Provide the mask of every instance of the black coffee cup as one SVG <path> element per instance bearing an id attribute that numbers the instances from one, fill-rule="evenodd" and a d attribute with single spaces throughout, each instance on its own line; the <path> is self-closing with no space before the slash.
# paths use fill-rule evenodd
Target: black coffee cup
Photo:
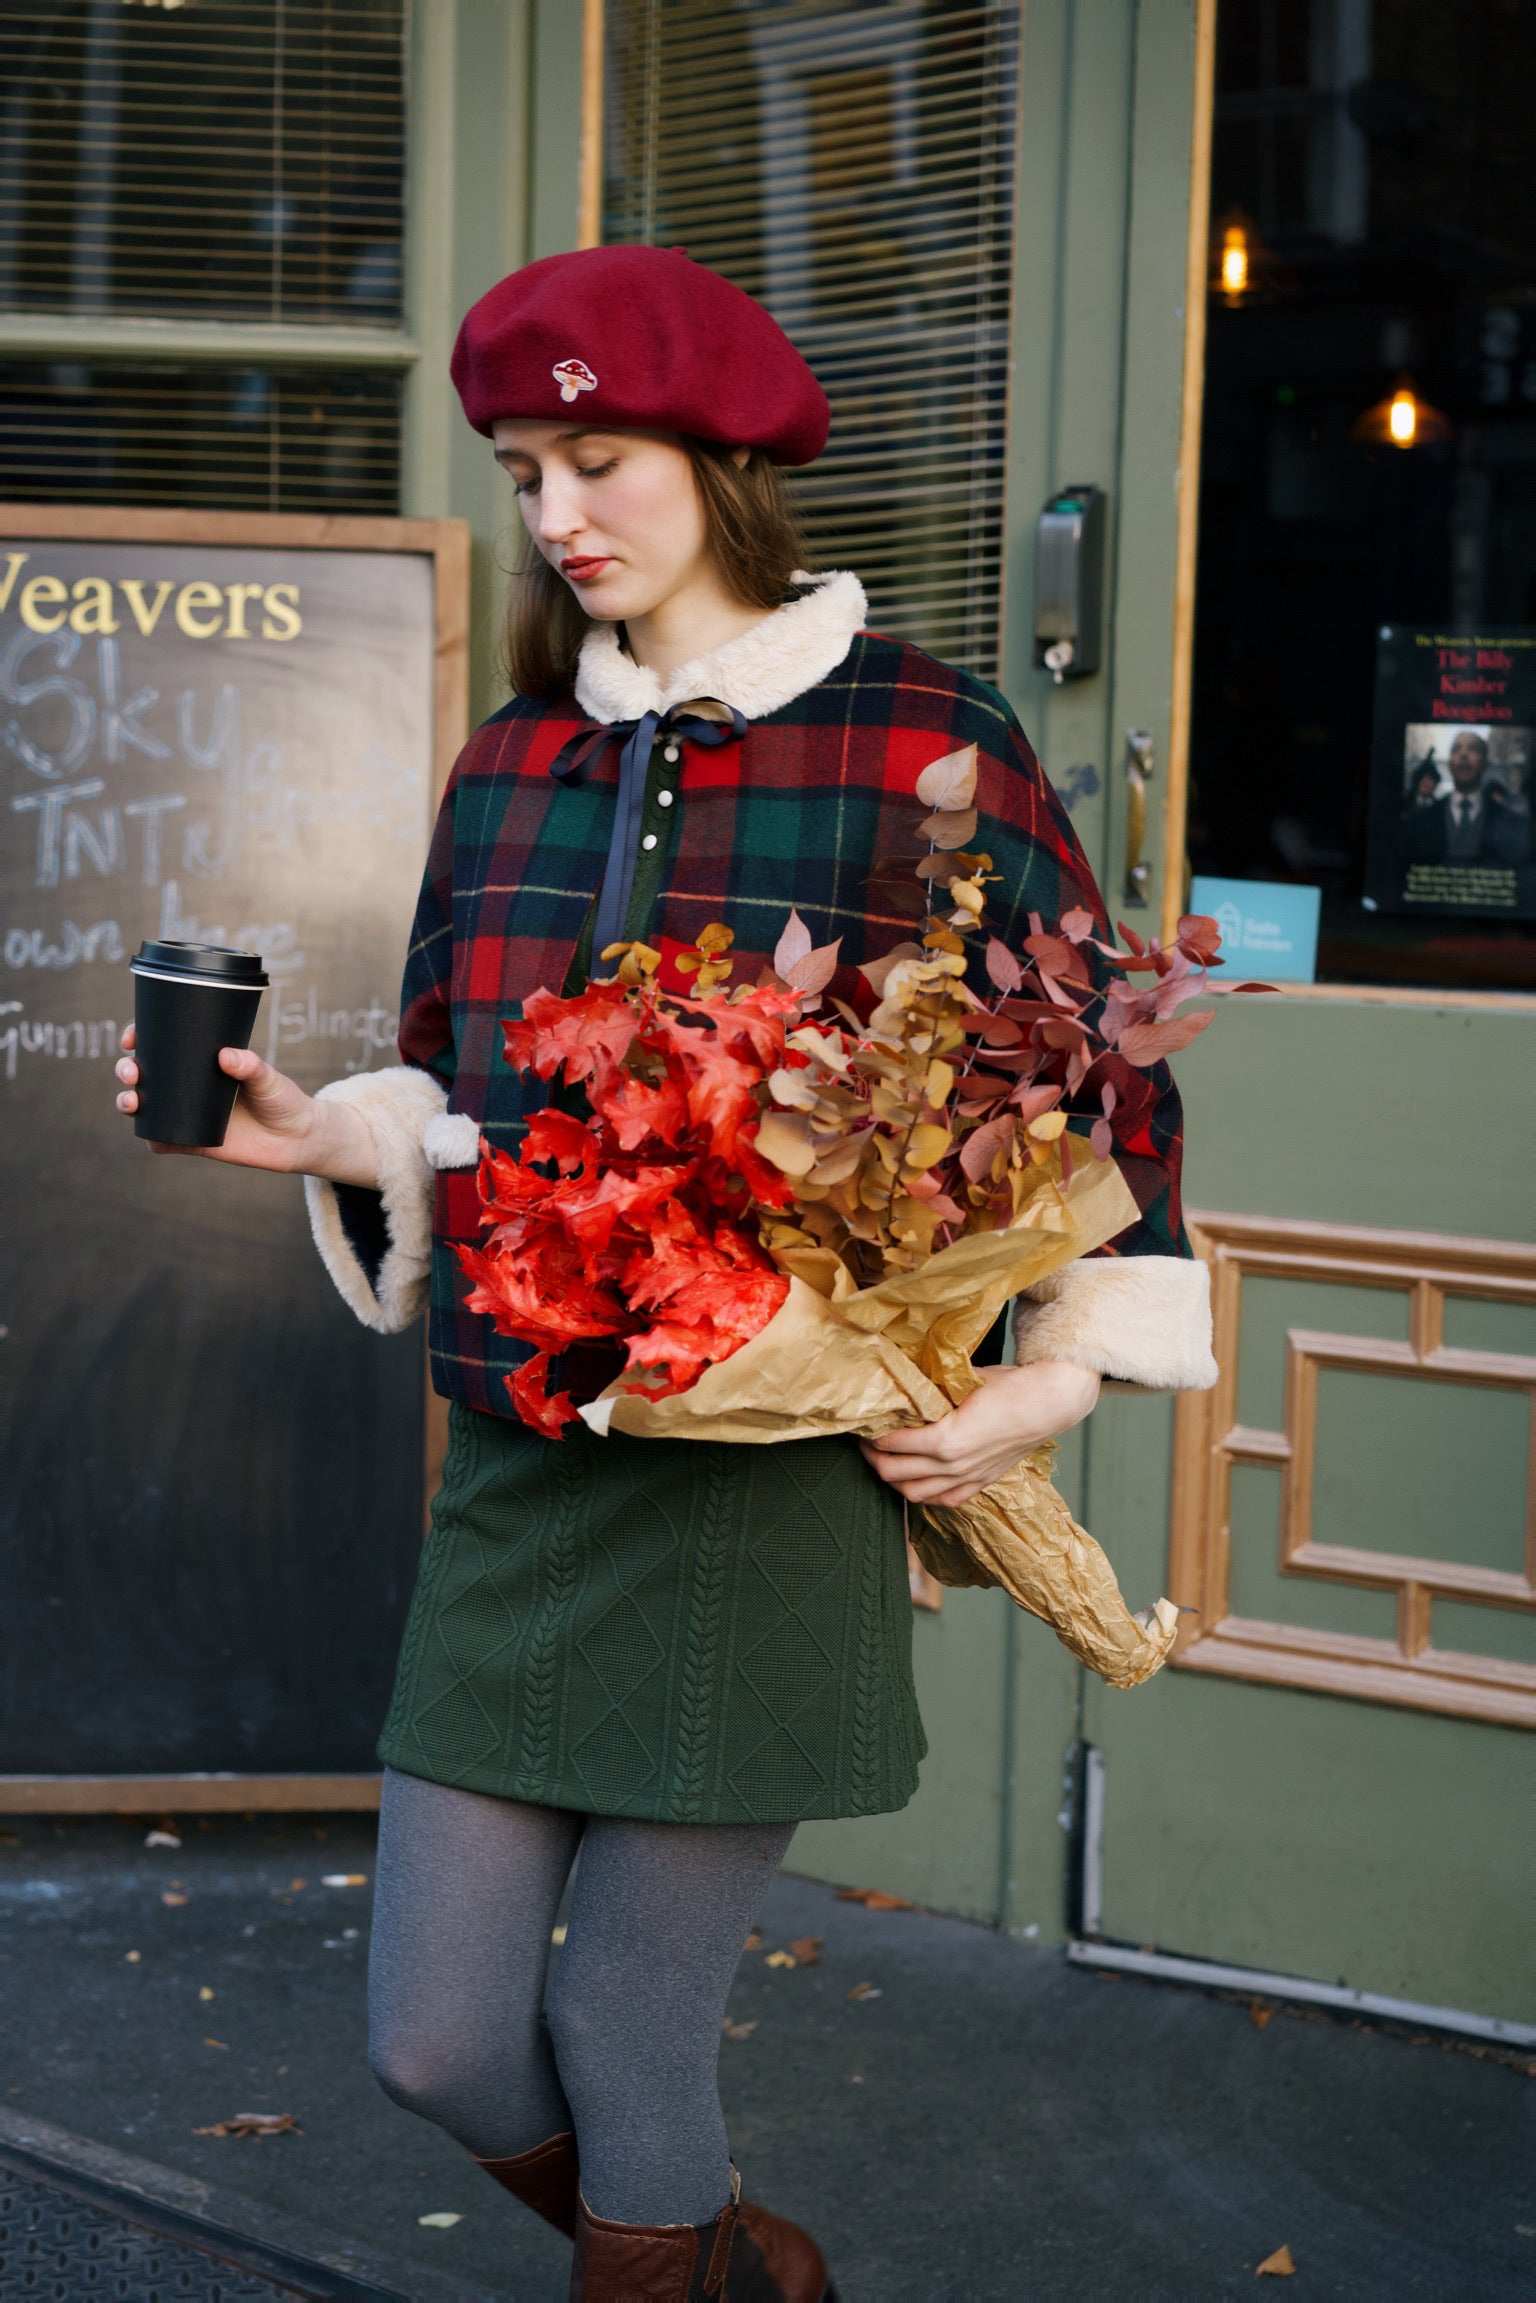
<path id="1" fill-rule="evenodd" d="M 129 964 L 135 978 L 136 1059 L 140 1072 L 135 1132 L 142 1139 L 190 1147 L 217 1147 L 223 1142 L 239 1085 L 218 1067 L 221 1048 L 248 1046 L 267 976 L 259 955 L 239 950 L 169 940 L 145 941 Z"/>

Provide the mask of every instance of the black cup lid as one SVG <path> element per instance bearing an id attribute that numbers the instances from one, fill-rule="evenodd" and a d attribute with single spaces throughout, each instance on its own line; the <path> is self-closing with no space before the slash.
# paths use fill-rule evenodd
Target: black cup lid
<path id="1" fill-rule="evenodd" d="M 242 986 L 266 986 L 268 978 L 260 955 L 239 949 L 165 939 L 144 940 L 131 965 L 149 970 L 188 976 L 198 976 Z"/>

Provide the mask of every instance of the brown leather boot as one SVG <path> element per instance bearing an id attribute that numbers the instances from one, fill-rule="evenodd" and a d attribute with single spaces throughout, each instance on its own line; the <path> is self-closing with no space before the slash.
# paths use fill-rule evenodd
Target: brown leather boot
<path id="1" fill-rule="evenodd" d="M 821 2252 L 809 2235 L 789 2221 L 740 2199 L 740 2179 L 733 2169 L 733 2198 L 715 2219 L 703 2225 L 631 2226 L 595 2217 L 580 2198 L 571 2291 L 572 2303 L 836 2303 Z"/>
<path id="2" fill-rule="evenodd" d="M 492 2178 L 549 2223 L 573 2239 L 576 2233 L 579 2192 L 577 2146 L 574 2134 L 565 2131 L 520 2154 L 500 2159 L 480 2159 L 475 2162 Z"/>

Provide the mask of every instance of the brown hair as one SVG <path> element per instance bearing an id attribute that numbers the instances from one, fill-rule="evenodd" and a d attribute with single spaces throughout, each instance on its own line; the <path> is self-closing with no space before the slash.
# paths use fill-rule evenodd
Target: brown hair
<path id="1" fill-rule="evenodd" d="M 707 545 L 730 591 L 745 604 L 770 611 L 782 605 L 791 592 L 795 572 L 805 567 L 805 552 L 796 517 L 779 470 L 764 450 L 754 447 L 744 465 L 737 465 L 731 447 L 686 435 L 681 443 L 688 457 L 703 510 Z M 532 537 L 527 535 L 510 585 L 504 641 L 504 668 L 515 692 L 537 699 L 568 691 L 575 679 L 580 646 L 591 624 L 564 578 L 540 553 Z"/>

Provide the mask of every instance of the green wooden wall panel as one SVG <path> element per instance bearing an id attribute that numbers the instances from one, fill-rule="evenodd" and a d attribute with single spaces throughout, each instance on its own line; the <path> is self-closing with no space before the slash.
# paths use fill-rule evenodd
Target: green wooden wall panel
<path id="1" fill-rule="evenodd" d="M 447 368 L 462 313 L 480 294 L 529 257 L 530 8 L 527 0 L 435 0 L 413 12 L 407 262 L 409 319 L 422 351 L 407 385 L 404 510 L 417 516 L 462 516 L 471 528 L 470 705 L 472 723 L 486 716 L 506 695 L 496 664 L 506 567 L 513 537 L 514 500 L 483 439 L 466 425 Z"/>
<path id="2" fill-rule="evenodd" d="M 1128 1696 L 1087 1683 L 1086 1732 L 1106 1753 L 1105 1931 L 1121 1939 L 1524 2020 L 1536 2005 L 1529 1953 L 1535 1741 L 1523 1732 L 1372 1704 L 1168 1671 Z M 1508 1238 L 1531 1235 L 1528 1149 L 1536 1116 L 1536 1017 L 1519 1012 L 1272 999 L 1220 1003 L 1214 1025 L 1177 1065 L 1186 1104 L 1189 1203 L 1221 1211 Z M 1423 1399 L 1421 1434 L 1461 1403 L 1462 1419 L 1439 1430 L 1441 1468 L 1409 1460 L 1411 1431 L 1395 1431 L 1401 1399 L 1334 1431 L 1324 1378 L 1319 1534 L 1417 1549 L 1442 1529 L 1445 1549 L 1505 1565 L 1517 1511 L 1513 1414 L 1496 1394 L 1396 1383 L 1390 1389 Z M 1171 1455 L 1171 1405 L 1121 1394 L 1107 1398 L 1090 1427 L 1089 1516 L 1136 1604 L 1163 1581 Z M 1398 1304 L 1368 1290 L 1249 1282 L 1244 1413 L 1272 1423 L 1282 1321 L 1368 1334 L 1401 1332 Z M 1390 1602 L 1276 1573 L 1255 1554 L 1234 1572 L 1234 1604 L 1285 1620 L 1370 1632 L 1389 1631 Z M 1439 1608 L 1436 1640 L 1523 1658 L 1531 1620 L 1490 1610 Z M 1261 1471 L 1234 1483 L 1234 1543 L 1274 1546 L 1275 1483 Z M 1457 1338 L 1492 1349 L 1528 1346 L 1528 1323 L 1470 1306 Z M 1467 1120 L 1450 1156 L 1439 1124 L 1450 1114 Z M 1500 1425 L 1476 1445 L 1479 1418 Z"/>
<path id="3" fill-rule="evenodd" d="M 1186 1202 L 1192 1207 L 1524 1240 L 1536 1237 L 1536 1195 L 1530 1190 L 1530 1147 L 1536 1139 L 1536 1012 L 1273 997 L 1223 1000 L 1212 1028 L 1178 1059 L 1177 1074 L 1187 1109 Z"/>
<path id="4" fill-rule="evenodd" d="M 1105 887 L 1112 918 L 1126 916 L 1144 933 L 1157 931 L 1164 867 L 1168 753 L 1173 664 L 1174 568 L 1180 483 L 1177 452 L 1183 393 L 1187 215 L 1195 69 L 1195 0 L 1142 0 L 1134 7 L 1135 49 L 1131 124 L 1131 173 L 1124 270 L 1125 342 L 1117 483 L 1120 507 L 1114 572 L 1115 648 L 1108 705 Z M 1126 830 L 1125 731 L 1132 725 L 1152 731 L 1154 768 L 1148 800 L 1144 857 L 1151 865 L 1147 914 L 1126 910 L 1123 875 Z"/>
<path id="5" fill-rule="evenodd" d="M 1144 1688 L 1122 1694 L 1087 1680 L 1085 1732 L 1105 1753 L 1104 1932 L 1115 1939 L 1521 2020 L 1536 2015 L 1529 1914 L 1536 1899 L 1536 1739 L 1513 1729 L 1166 1670 Z M 1108 1397 L 1094 1418 L 1089 1514 L 1134 1605 L 1162 1587 L 1171 1449 L 1170 1403 L 1121 1393 Z"/>
<path id="6" fill-rule="evenodd" d="M 529 132 L 530 218 L 529 260 L 575 248 L 578 239 L 579 171 L 582 125 L 582 55 L 584 9 L 581 0 L 531 0 L 531 105 Z"/>
<path id="7" fill-rule="evenodd" d="M 1536 1989 L 1529 1953 L 1531 1911 L 1536 1900 L 1536 1839 L 1520 1822 L 1536 1809 L 1536 1743 L 1517 1731 L 1278 1689 L 1170 1673 L 1145 1692 L 1156 1731 L 1116 1737 L 1106 1760 L 1105 1928 L 1113 1936 L 1181 1952 L 1516 2020 L 1536 2019 Z M 1170 1770 L 1177 1770 L 1180 1796 L 1170 1796 Z"/>

